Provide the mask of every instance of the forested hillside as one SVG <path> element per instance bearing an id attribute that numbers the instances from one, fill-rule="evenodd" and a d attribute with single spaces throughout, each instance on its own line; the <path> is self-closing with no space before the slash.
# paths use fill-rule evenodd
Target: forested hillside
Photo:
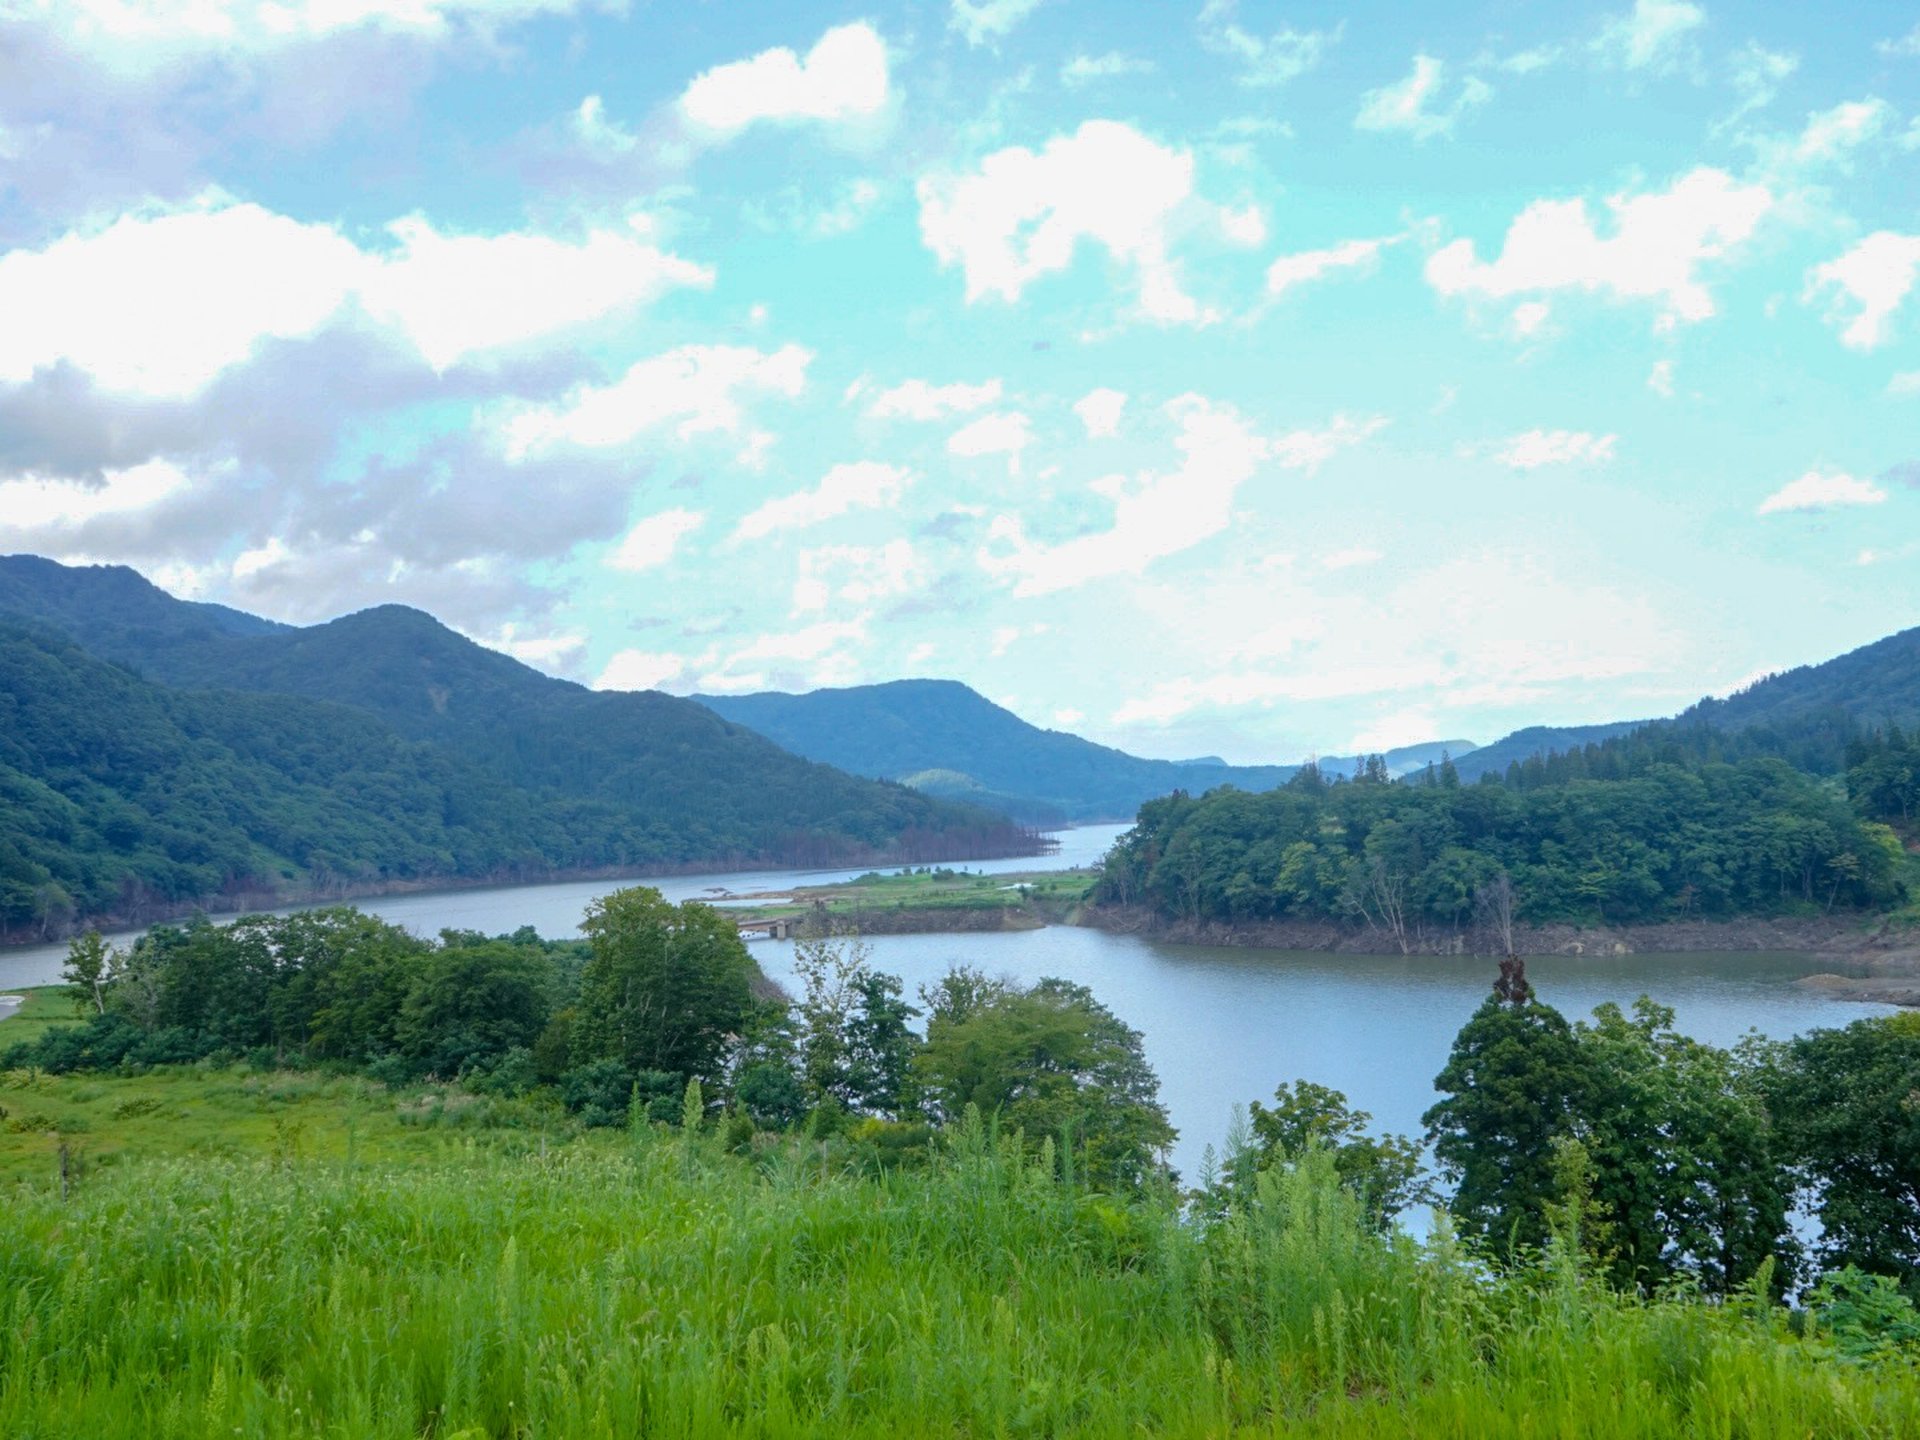
<path id="1" fill-rule="evenodd" d="M 20 556 L 0 562 L 0 777 L 10 801 L 0 815 L 0 933 L 55 933 L 80 915 L 139 919 L 222 896 L 315 893 L 438 877 L 513 878 L 571 870 L 743 862 L 788 864 L 1031 853 L 1036 842 L 1002 817 L 806 761 L 692 703 L 657 694 L 600 693 L 547 677 L 460 637 L 422 613 L 391 606 L 302 631 L 171 599 L 126 569 L 75 570 Z"/>
<path id="2" fill-rule="evenodd" d="M 1617 741 L 1557 762 L 1530 762 L 1510 785 L 1495 778 L 1464 786 L 1450 769 L 1429 784 L 1389 783 L 1380 775 L 1331 785 L 1309 770 L 1278 792 L 1256 796 L 1224 788 L 1202 797 L 1177 796 L 1148 805 L 1107 860 L 1098 896 L 1107 903 L 1148 905 L 1167 917 L 1202 922 L 1293 919 L 1366 925 L 1391 947 L 1416 948 L 1467 932 L 1491 897 L 1510 892 L 1512 918 L 1523 922 L 1640 923 L 1687 917 L 1825 913 L 1893 905 L 1904 896 L 1905 854 L 1893 829 L 1856 809 L 1837 786 L 1802 773 L 1780 758 L 1696 759 L 1675 746 Z"/>

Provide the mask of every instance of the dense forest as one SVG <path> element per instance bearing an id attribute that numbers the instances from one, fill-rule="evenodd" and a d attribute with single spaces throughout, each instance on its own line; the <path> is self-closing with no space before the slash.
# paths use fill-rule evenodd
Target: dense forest
<path id="1" fill-rule="evenodd" d="M 520 879 L 562 872 L 739 863 L 807 864 L 1035 853 L 1039 840 L 1002 816 L 810 763 L 690 702 L 659 694 L 602 694 L 547 677 L 462 638 L 420 613 L 391 606 L 302 631 L 214 607 L 175 601 L 125 569 L 77 570 L 16 556 L 0 562 L 0 931 L 3 936 L 62 934 L 80 916 L 112 916 L 133 922 L 241 896 L 345 893 L 357 887 L 444 878 Z"/>
<path id="2" fill-rule="evenodd" d="M 1200 922 L 1295 919 L 1365 925 L 1402 950 L 1452 940 L 1485 920 L 1490 902 L 1502 921 L 1624 924 L 1692 917 L 1804 914 L 1888 907 L 1903 899 L 1907 865 L 1888 799 L 1862 790 L 1869 772 L 1880 775 L 1886 737 L 1835 741 L 1858 752 L 1856 805 L 1838 782 L 1799 770 L 1777 751 L 1823 743 L 1824 720 L 1783 735 L 1751 731 L 1729 736 L 1703 726 L 1657 726 L 1550 757 L 1535 757 L 1469 786 L 1445 763 L 1412 782 L 1391 783 L 1376 765 L 1350 779 L 1306 771 L 1279 790 L 1255 796 L 1228 789 L 1152 802 L 1107 858 L 1097 895 L 1105 903 L 1149 906 L 1165 916 Z"/>

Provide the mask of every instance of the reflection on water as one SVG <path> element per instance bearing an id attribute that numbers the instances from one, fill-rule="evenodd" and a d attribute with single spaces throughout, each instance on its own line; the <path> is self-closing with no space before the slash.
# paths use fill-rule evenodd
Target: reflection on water
<path id="1" fill-rule="evenodd" d="M 1065 926 L 1030 932 L 874 937 L 874 964 L 905 979 L 909 994 L 957 962 L 1026 979 L 1050 975 L 1085 984 L 1126 1022 L 1140 1029 L 1179 1137 L 1174 1162 L 1189 1179 L 1198 1172 L 1204 1146 L 1221 1144 L 1233 1105 L 1268 1097 L 1279 1082 L 1306 1078 L 1341 1089 L 1382 1127 L 1415 1135 L 1454 1034 L 1488 992 L 1496 971 L 1492 961 L 1460 957 L 1380 957 L 1178 946 Z M 1748 954 L 1533 958 L 1528 970 L 1542 998 L 1574 1018 L 1609 1000 L 1625 1005 L 1644 992 L 1675 1009 L 1681 1030 L 1712 1043 L 1727 1045 L 1752 1028 L 1775 1038 L 1888 1011 L 1794 988 L 1789 982 L 1820 967 L 1804 956 Z M 546 936 L 573 936 L 588 901 L 630 881 L 602 881 L 423 894 L 364 901 L 361 907 L 428 936 L 446 927 L 501 933 L 529 923 Z M 683 876 L 646 881 L 676 900 L 852 877 L 851 871 Z M 988 873 L 1092 863 L 1124 828 L 1106 825 L 1064 832 L 1062 854 L 1047 860 L 980 861 L 964 868 Z M 0 954 L 0 987 L 57 983 L 64 945 Z M 792 945 L 761 941 L 752 951 L 769 974 L 792 987 Z"/>

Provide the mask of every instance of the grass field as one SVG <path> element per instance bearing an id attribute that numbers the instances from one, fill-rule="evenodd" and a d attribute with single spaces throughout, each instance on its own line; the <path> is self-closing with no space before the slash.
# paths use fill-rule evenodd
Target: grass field
<path id="1" fill-rule="evenodd" d="M 1036 920 L 1061 918 L 1083 900 L 1097 878 L 1096 871 L 1078 870 L 979 875 L 941 869 L 899 874 L 871 874 L 835 884 L 804 887 L 762 896 L 742 896 L 753 903 L 727 909 L 742 920 L 800 916 L 813 912 L 818 903 L 837 919 L 852 920 L 864 915 L 882 919 L 890 912 L 999 911 Z"/>

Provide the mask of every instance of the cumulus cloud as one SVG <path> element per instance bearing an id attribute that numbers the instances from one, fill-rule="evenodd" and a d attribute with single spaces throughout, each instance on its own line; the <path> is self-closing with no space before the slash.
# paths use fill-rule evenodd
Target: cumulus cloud
<path id="1" fill-rule="evenodd" d="M 363 250 L 329 225 L 305 222 L 215 195 L 194 205 L 127 214 L 98 230 L 72 232 L 38 250 L 19 249 L 0 256 L 0 383 L 20 384 L 64 361 L 109 391 L 179 399 L 195 394 L 271 340 L 310 337 L 331 324 L 370 321 L 393 332 L 438 370 L 469 357 L 553 337 L 681 286 L 710 285 L 712 270 L 658 249 L 634 231 L 595 230 L 579 241 L 526 233 L 446 237 L 418 216 L 393 223 L 391 249 Z"/>
<path id="2" fill-rule="evenodd" d="M 1402 81 L 1366 92 L 1354 123 L 1358 129 L 1380 132 L 1404 132 L 1419 141 L 1449 133 L 1458 119 L 1468 111 L 1487 102 L 1493 95 L 1492 89 L 1476 76 L 1467 76 L 1449 105 L 1437 105 L 1445 86 L 1443 62 L 1432 56 L 1417 54 L 1410 74 Z"/>
<path id="3" fill-rule="evenodd" d="M 858 508 L 877 508 L 892 505 L 912 480 L 912 473 L 903 467 L 872 460 L 838 464 L 829 469 L 816 488 L 766 501 L 741 520 L 734 533 L 735 542 L 758 539 L 779 532 L 803 529 Z"/>
<path id="4" fill-rule="evenodd" d="M 1128 398 L 1125 393 L 1108 387 L 1101 387 L 1090 391 L 1074 404 L 1073 410 L 1082 423 L 1089 439 L 1116 436 Z"/>
<path id="5" fill-rule="evenodd" d="M 990 545 L 979 554 L 980 564 L 991 576 L 1012 582 L 1016 596 L 1044 595 L 1110 576 L 1139 573 L 1156 560 L 1185 550 L 1227 529 L 1238 490 L 1266 465 L 1307 471 L 1375 432 L 1383 422 L 1338 419 L 1323 430 L 1298 430 L 1274 437 L 1263 436 L 1232 407 L 1189 393 L 1169 403 L 1164 412 L 1177 427 L 1174 445 L 1182 460 L 1174 470 L 1103 478 L 1090 488 L 1114 507 L 1111 527 L 1050 544 L 1031 540 L 1017 516 L 999 515 L 990 527 Z"/>
<path id="6" fill-rule="evenodd" d="M 898 418 L 924 422 L 931 422 L 982 409 L 1000 401 L 1003 387 L 998 377 L 972 384 L 961 382 L 937 385 L 920 378 L 911 378 L 873 396 L 864 410 L 869 417 L 880 419 Z M 849 398 L 863 393 L 863 387 L 856 385 Z"/>
<path id="7" fill-rule="evenodd" d="M 677 507 L 645 518 L 635 524 L 605 562 L 611 569 L 632 573 L 658 567 L 671 560 L 681 541 L 701 527 L 705 519 L 704 513 Z"/>
<path id="8" fill-rule="evenodd" d="M 871 25 L 856 23 L 828 30 L 803 57 L 788 47 L 770 49 L 745 60 L 717 66 L 695 77 L 680 97 L 677 108 L 690 130 L 699 136 L 725 142 L 758 122 L 789 124 L 803 122 L 833 124 L 870 119 L 885 110 L 890 94 L 887 46 Z"/>
<path id="9" fill-rule="evenodd" d="M 963 35 L 969 45 L 976 46 L 1002 38 L 1024 21 L 1042 4 L 1044 0 L 952 0 L 950 27 Z"/>
<path id="10" fill-rule="evenodd" d="M 802 391 L 813 352 L 793 343 L 771 352 L 743 346 L 694 344 L 636 362 L 613 384 L 576 386 L 559 404 L 513 406 L 497 419 L 502 445 L 509 458 L 521 459 L 562 446 L 601 448 L 621 446 L 649 429 L 670 425 L 681 440 L 708 433 L 741 434 L 747 427 L 746 399 L 754 394 L 796 398 Z"/>
<path id="11" fill-rule="evenodd" d="M 1298 31 L 1285 27 L 1263 36 L 1246 30 L 1237 21 L 1239 0 L 1209 0 L 1201 12 L 1199 30 L 1202 44 L 1210 51 L 1233 60 L 1239 66 L 1238 82 L 1247 87 L 1268 88 L 1283 85 L 1317 66 L 1338 37 L 1339 31 Z"/>
<path id="12" fill-rule="evenodd" d="M 668 653 L 649 652 L 638 649 L 624 649 L 612 655 L 594 683 L 594 689 L 625 691 L 657 690 L 681 677 L 685 669 L 685 663 L 681 656 Z"/>
<path id="13" fill-rule="evenodd" d="M 1616 194 L 1605 201 L 1612 233 L 1602 235 L 1583 198 L 1534 201 L 1512 222 L 1497 260 L 1481 261 L 1472 240 L 1459 238 L 1431 255 L 1424 270 L 1429 284 L 1442 295 L 1506 299 L 1567 289 L 1607 295 L 1617 300 L 1652 300 L 1661 304 L 1660 328 L 1704 320 L 1716 313 L 1713 297 L 1699 273 L 1704 266 L 1724 259 L 1750 237 L 1775 200 L 1764 185 L 1741 183 L 1723 171 L 1702 167 L 1678 179 L 1665 191 Z"/>
<path id="14" fill-rule="evenodd" d="M 879 546 L 828 545 L 801 552 L 791 606 L 796 615 L 821 611 L 836 600 L 862 608 L 918 591 L 926 582 L 926 568 L 912 541 L 899 537 Z"/>
<path id="15" fill-rule="evenodd" d="M 1083 240 L 1099 245 L 1130 274 L 1140 312 L 1165 323 L 1200 323 L 1214 317 L 1185 292 L 1179 268 L 1170 255 L 1177 215 L 1194 197 L 1194 161 L 1191 152 L 1162 146 L 1126 124 L 1097 119 L 1047 142 L 1038 152 L 1016 145 L 991 154 L 970 174 L 932 174 L 918 183 L 922 240 L 944 266 L 961 266 L 969 303 L 993 295 L 1012 303 L 1034 280 L 1069 269 Z"/>
<path id="16" fill-rule="evenodd" d="M 1637 0 L 1632 10 L 1611 18 L 1595 44 L 1601 55 L 1629 69 L 1659 71 L 1672 68 L 1688 53 L 1688 37 L 1707 22 L 1704 8 L 1684 0 Z"/>
<path id="17" fill-rule="evenodd" d="M 1394 242 L 1384 239 L 1355 239 L 1341 242 L 1335 246 L 1281 256 L 1271 263 L 1266 274 L 1266 289 L 1269 296 L 1278 296 L 1291 288 L 1317 280 L 1339 271 L 1357 271 L 1373 266 L 1383 248 Z"/>
<path id="18" fill-rule="evenodd" d="M 1104 80 L 1151 73 L 1156 69 L 1152 61 L 1115 51 L 1109 51 L 1097 56 L 1077 53 L 1063 65 L 1060 72 L 1061 82 L 1072 89 Z"/>
<path id="19" fill-rule="evenodd" d="M 1613 434 L 1599 436 L 1583 431 L 1534 429 L 1514 435 L 1500 444 L 1493 453 L 1498 463 L 1514 469 L 1531 470 L 1548 465 L 1605 463 L 1613 458 L 1617 436 Z"/>
<path id="20" fill-rule="evenodd" d="M 1872 482 L 1841 471 L 1823 471 L 1815 469 L 1786 484 L 1762 501 L 1758 509 L 1759 515 L 1812 511 L 1880 504 L 1887 500 L 1889 494 Z"/>
<path id="21" fill-rule="evenodd" d="M 995 412 L 980 417 L 949 436 L 946 445 L 947 453 L 962 458 L 974 458 L 991 455 L 1007 455 L 1012 471 L 1018 472 L 1021 454 L 1032 441 L 1030 422 L 1025 414 L 1018 412 Z"/>
<path id="22" fill-rule="evenodd" d="M 1879 231 L 1869 235 L 1836 259 L 1821 264 L 1810 270 L 1804 297 L 1810 301 L 1824 294 L 1829 298 L 1829 315 L 1836 323 L 1845 321 L 1840 337 L 1847 347 L 1864 350 L 1874 349 L 1892 339 L 1893 318 L 1920 277 L 1920 235 L 1906 235 L 1891 231 Z"/>

